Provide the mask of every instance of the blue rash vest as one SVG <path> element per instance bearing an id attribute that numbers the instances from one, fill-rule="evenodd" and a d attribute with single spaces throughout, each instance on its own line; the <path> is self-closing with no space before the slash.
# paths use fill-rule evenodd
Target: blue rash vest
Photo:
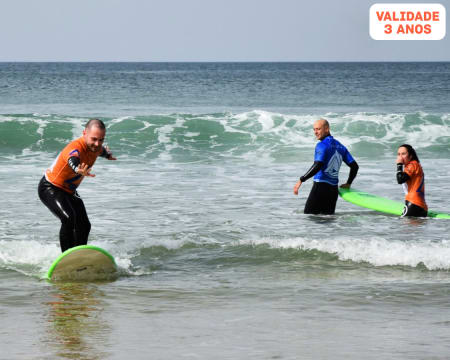
<path id="1" fill-rule="evenodd" d="M 317 174 L 313 178 L 315 182 L 325 182 L 334 185 L 338 185 L 338 174 L 343 160 L 348 165 L 355 161 L 349 152 L 346 147 L 329 135 L 316 145 L 315 152 L 314 161 L 319 161 L 324 164 Z"/>

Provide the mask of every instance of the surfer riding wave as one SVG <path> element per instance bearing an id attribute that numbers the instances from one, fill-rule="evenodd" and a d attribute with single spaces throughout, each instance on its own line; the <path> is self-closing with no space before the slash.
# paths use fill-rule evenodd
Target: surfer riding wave
<path id="1" fill-rule="evenodd" d="M 38 192 L 40 199 L 61 222 L 59 237 L 62 252 L 70 248 L 80 245 L 86 245 L 91 227 L 83 201 L 76 191 L 84 177 L 95 177 L 91 170 L 98 156 L 104 157 L 110 160 L 116 160 L 108 148 L 103 146 L 106 130 L 104 123 L 98 119 L 90 119 L 83 131 L 83 136 L 69 143 L 58 156 L 39 183 Z"/>

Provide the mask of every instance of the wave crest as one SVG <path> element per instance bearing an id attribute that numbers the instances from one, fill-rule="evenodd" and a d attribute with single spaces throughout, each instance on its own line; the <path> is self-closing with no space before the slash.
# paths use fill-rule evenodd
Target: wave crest
<path id="1" fill-rule="evenodd" d="M 236 114 L 230 112 L 207 114 L 170 114 L 122 117 L 105 119 L 108 131 L 107 140 L 111 148 L 118 153 L 136 157 L 157 158 L 167 161 L 185 162 L 222 160 L 228 158 L 251 159 L 262 157 L 275 161 L 291 161 L 295 159 L 310 159 L 312 150 L 316 143 L 312 130 L 312 124 L 318 117 L 325 117 L 330 121 L 332 134 L 344 144 L 357 158 L 376 158 L 394 155 L 398 146 L 403 143 L 409 143 L 419 150 L 422 156 L 443 158 L 450 156 L 450 114 L 436 115 L 423 113 L 403 114 L 358 113 L 311 115 L 293 115 L 269 112 L 262 110 L 255 110 Z M 3 154 L 20 154 L 38 152 L 55 153 L 72 139 L 81 135 L 84 123 L 89 119 L 55 115 L 26 114 L 0 115 L 0 149 Z"/>

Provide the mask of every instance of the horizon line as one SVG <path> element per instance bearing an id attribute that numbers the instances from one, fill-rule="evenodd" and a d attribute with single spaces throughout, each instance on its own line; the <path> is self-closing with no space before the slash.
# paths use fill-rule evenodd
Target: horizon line
<path id="1" fill-rule="evenodd" d="M 166 61 L 138 60 L 121 60 L 117 61 L 111 60 L 103 60 L 99 61 L 93 60 L 0 60 L 0 63 L 443 63 L 450 62 L 450 60 L 306 60 L 308 61 L 300 60 L 287 60 L 269 61 L 265 60 L 261 61 L 257 60 L 246 61 L 240 60 L 229 60 L 223 61 L 219 60 L 193 61 L 184 61 L 178 60 L 174 61 L 170 60 Z"/>

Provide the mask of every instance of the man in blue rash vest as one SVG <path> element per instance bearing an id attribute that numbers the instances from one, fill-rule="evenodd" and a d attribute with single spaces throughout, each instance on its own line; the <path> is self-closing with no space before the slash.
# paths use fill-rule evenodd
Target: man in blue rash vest
<path id="1" fill-rule="evenodd" d="M 343 160 L 350 168 L 350 172 L 347 182 L 340 187 L 345 188 L 349 188 L 357 174 L 359 167 L 345 146 L 331 136 L 329 122 L 324 119 L 320 119 L 314 122 L 313 128 L 315 136 L 320 141 L 316 146 L 315 150 L 314 163 L 311 167 L 299 180 L 294 187 L 294 194 L 298 196 L 298 191 L 302 183 L 314 175 L 314 183 L 304 208 L 304 214 L 334 214 L 338 195 L 338 174 Z"/>

